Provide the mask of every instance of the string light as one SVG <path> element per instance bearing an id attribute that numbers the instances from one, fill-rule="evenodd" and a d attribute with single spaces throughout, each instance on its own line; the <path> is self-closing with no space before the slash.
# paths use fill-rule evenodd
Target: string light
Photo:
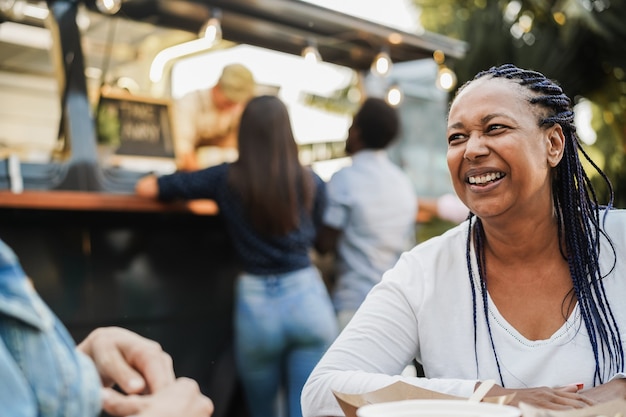
<path id="1" fill-rule="evenodd" d="M 201 28 L 199 34 L 199 38 L 204 38 L 214 43 L 220 42 L 222 40 L 221 15 L 221 11 L 218 9 L 214 9 L 212 12 L 212 16 L 208 20 Z"/>
<path id="2" fill-rule="evenodd" d="M 455 73 L 450 69 L 444 65 L 441 65 L 438 71 L 436 85 L 439 88 L 445 91 L 452 91 L 457 83 L 457 78 Z"/>
<path id="3" fill-rule="evenodd" d="M 322 58 L 314 40 L 309 39 L 308 44 L 302 51 L 301 55 L 306 62 L 317 63 L 321 62 Z"/>
<path id="4" fill-rule="evenodd" d="M 402 91 L 398 85 L 394 83 L 389 88 L 386 93 L 385 99 L 387 103 L 393 107 L 397 107 L 402 103 L 404 96 Z"/>
<path id="5" fill-rule="evenodd" d="M 96 0 L 95 4 L 99 11 L 105 14 L 113 15 L 117 13 L 121 8 L 122 4 L 122 0 Z"/>
<path id="6" fill-rule="evenodd" d="M 441 50 L 437 50 L 433 52 L 433 60 L 437 63 L 438 67 L 436 82 L 436 86 L 440 89 L 448 92 L 453 90 L 456 86 L 457 82 L 457 77 L 454 71 L 449 68 L 445 65 L 445 55 Z"/>
<path id="7" fill-rule="evenodd" d="M 376 56 L 373 61 L 371 65 L 371 72 L 376 75 L 381 76 L 387 76 L 390 72 L 392 68 L 393 64 L 390 56 L 387 47 L 384 47 Z"/>

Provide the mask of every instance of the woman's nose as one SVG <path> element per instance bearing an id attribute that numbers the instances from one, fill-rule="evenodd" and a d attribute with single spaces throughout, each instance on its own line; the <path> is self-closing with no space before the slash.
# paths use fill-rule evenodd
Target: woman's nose
<path id="1" fill-rule="evenodd" d="M 466 145 L 464 155 L 464 159 L 471 161 L 479 157 L 487 155 L 489 151 L 483 136 L 478 134 L 471 134 L 466 142 Z"/>

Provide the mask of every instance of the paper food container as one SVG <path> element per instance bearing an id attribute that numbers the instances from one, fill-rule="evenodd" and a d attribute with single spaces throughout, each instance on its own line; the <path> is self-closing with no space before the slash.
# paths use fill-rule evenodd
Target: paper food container
<path id="1" fill-rule="evenodd" d="M 462 404 L 466 410 L 468 405 L 467 398 L 454 396 L 424 389 L 400 381 L 381 389 L 362 394 L 349 394 L 333 391 L 335 397 L 342 409 L 346 417 L 362 417 L 383 416 L 383 414 L 357 414 L 357 410 L 364 409 L 370 405 L 380 405 L 405 401 L 421 400 L 423 405 L 426 401 L 438 401 L 442 400 Z M 536 408 L 524 403 L 520 403 L 519 408 L 508 406 L 504 408 L 512 408 L 518 412 L 511 416 L 520 417 L 593 417 L 599 416 L 616 417 L 626 417 L 626 399 L 617 399 L 581 409 L 559 411 Z M 436 417 L 508 417 L 508 414 L 484 414 L 480 413 L 468 414 L 438 414 L 430 413 L 429 416 Z M 508 405 L 515 395 L 506 396 L 485 397 L 480 404 L 487 404 Z M 389 413 L 383 417 L 426 417 L 426 414 L 404 414 L 394 415 Z M 497 410 L 502 411 L 502 406 Z"/>
<path id="2" fill-rule="evenodd" d="M 357 417 L 357 409 L 366 405 L 393 402 L 405 400 L 460 400 L 466 402 L 467 398 L 450 395 L 417 387 L 400 381 L 378 390 L 362 394 L 349 394 L 333 391 L 335 397 L 343 411 L 346 417 Z M 504 405 L 509 403 L 513 397 L 511 394 L 507 396 L 485 397 L 481 403 L 487 403 Z"/>
<path id="3" fill-rule="evenodd" d="M 357 417 L 521 417 L 521 411 L 519 408 L 491 403 L 474 402 L 470 402 L 463 400 L 445 400 L 418 399 L 414 400 L 406 400 L 372 404 L 361 407 L 357 410 Z"/>

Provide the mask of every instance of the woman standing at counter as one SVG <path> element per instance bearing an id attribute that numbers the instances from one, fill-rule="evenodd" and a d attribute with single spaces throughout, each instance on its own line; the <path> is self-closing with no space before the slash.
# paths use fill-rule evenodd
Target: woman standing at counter
<path id="1" fill-rule="evenodd" d="M 579 159 L 579 152 L 586 157 L 577 138 L 570 101 L 559 86 L 539 73 L 505 65 L 484 71 L 460 89 L 449 109 L 447 135 L 448 145 L 447 162 L 456 193 L 471 212 L 470 218 L 442 235 L 426 241 L 405 254 L 370 293 L 354 317 L 316 367 L 305 386 L 302 399 L 304 416 L 342 416 L 331 390 L 354 394 L 376 390 L 399 380 L 436 391 L 469 397 L 480 380 L 495 379 L 498 384 L 488 395 L 515 394 L 513 401 L 551 409 L 581 408 L 596 402 L 626 397 L 625 361 L 626 323 L 626 211 L 601 206 Z M 414 358 L 423 365 L 425 378 L 400 377 L 404 365 Z M 584 390 L 578 390 L 576 383 L 584 383 Z"/>
<path id="2" fill-rule="evenodd" d="M 276 399 L 284 378 L 290 417 L 301 416 L 300 397 L 302 388 L 311 371 L 338 333 L 333 307 L 321 276 L 309 257 L 325 205 L 325 187 L 321 178 L 300 164 L 287 108 L 277 97 L 261 96 L 251 99 L 241 117 L 238 140 L 239 156 L 237 161 L 192 172 L 181 172 L 159 177 L 150 176 L 142 178 L 136 185 L 136 193 L 140 196 L 164 200 L 209 198 L 215 200 L 226 223 L 244 271 L 238 278 L 236 290 L 235 331 L 236 360 L 251 414 L 255 417 L 277 416 Z"/>

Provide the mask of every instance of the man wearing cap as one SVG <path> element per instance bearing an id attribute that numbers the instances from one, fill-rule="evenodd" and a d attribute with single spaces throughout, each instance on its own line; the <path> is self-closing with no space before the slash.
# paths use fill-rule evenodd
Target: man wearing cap
<path id="1" fill-rule="evenodd" d="M 241 113 L 247 102 L 254 94 L 256 86 L 253 76 L 249 69 L 240 64 L 230 64 L 225 66 L 217 83 L 210 89 L 198 90 L 188 93 L 175 103 L 174 110 L 174 120 L 176 151 L 178 168 L 182 170 L 194 170 L 225 162 L 231 162 L 237 158 L 237 132 Z"/>

